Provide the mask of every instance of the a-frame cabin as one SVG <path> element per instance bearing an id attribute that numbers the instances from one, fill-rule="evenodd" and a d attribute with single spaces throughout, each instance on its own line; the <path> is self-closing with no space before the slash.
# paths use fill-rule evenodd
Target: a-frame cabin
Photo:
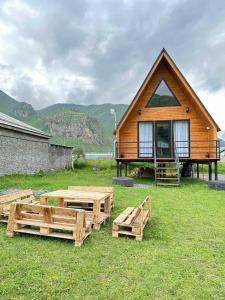
<path id="1" fill-rule="evenodd" d="M 154 162 L 156 171 L 154 176 L 159 177 L 159 182 L 173 182 L 163 178 L 172 177 L 166 175 L 166 169 L 173 169 L 172 163 L 176 163 L 175 170 L 182 163 L 191 164 L 196 163 L 198 176 L 199 176 L 199 163 L 207 163 L 209 166 L 209 180 L 212 180 L 212 163 L 215 163 L 215 179 L 217 179 L 217 162 L 219 159 L 219 144 L 217 140 L 217 132 L 221 130 L 179 70 L 164 48 L 156 60 L 154 64 L 127 110 L 117 127 L 116 134 L 116 146 L 117 176 L 121 174 L 121 165 L 130 162 Z"/>

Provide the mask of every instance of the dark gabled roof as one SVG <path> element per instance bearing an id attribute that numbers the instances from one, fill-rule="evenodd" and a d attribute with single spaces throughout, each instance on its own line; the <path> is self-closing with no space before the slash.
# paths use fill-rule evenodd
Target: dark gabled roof
<path id="1" fill-rule="evenodd" d="M 162 59 L 165 58 L 166 60 L 173 69 L 177 72 L 179 76 L 187 86 L 187 87 L 195 100 L 199 105 L 205 112 L 208 117 L 214 124 L 217 128 L 217 132 L 218 131 L 222 130 L 220 128 L 206 108 L 199 98 L 186 79 L 170 56 L 167 51 L 163 48 L 154 63 L 152 67 L 148 73 L 145 79 L 128 108 L 120 121 L 117 126 L 117 131 L 123 122 L 128 114 L 128 113 L 139 98 L 140 95 L 146 85 L 149 81 L 153 75 L 157 66 L 158 66 Z"/>
<path id="2" fill-rule="evenodd" d="M 46 133 L 38 129 L 27 124 L 9 116 L 0 112 L 0 127 L 2 127 L 10 129 L 15 131 L 19 131 L 28 134 L 38 136 L 48 139 L 51 137 Z"/>

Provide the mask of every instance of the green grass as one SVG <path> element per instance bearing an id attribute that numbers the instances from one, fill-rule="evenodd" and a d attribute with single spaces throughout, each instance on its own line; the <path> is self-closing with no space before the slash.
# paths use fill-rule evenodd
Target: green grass
<path id="1" fill-rule="evenodd" d="M 0 299 L 129 299 L 225 299 L 225 192 L 209 190 L 205 182 L 187 179 L 182 181 L 182 186 L 178 188 L 165 188 L 155 187 L 152 181 L 138 179 L 139 182 L 151 184 L 148 189 L 115 187 L 115 196 L 116 206 L 108 223 L 98 232 L 94 232 L 85 242 L 81 248 L 75 248 L 71 241 L 61 240 L 24 235 L 18 235 L 11 239 L 5 236 L 6 225 L 0 225 Z M 0 189 L 19 188 L 47 189 L 51 190 L 67 188 L 68 185 L 111 185 L 111 178 L 115 173 L 110 161 L 96 163 L 99 169 L 93 172 L 92 165 L 97 162 L 90 161 L 87 166 L 83 162 L 75 170 L 29 176 L 2 177 L 0 181 Z M 151 195 L 153 202 L 153 220 L 145 229 L 143 242 L 139 242 L 127 237 L 116 239 L 111 237 L 112 220 L 124 209 L 128 206 L 137 206 L 147 194 Z"/>

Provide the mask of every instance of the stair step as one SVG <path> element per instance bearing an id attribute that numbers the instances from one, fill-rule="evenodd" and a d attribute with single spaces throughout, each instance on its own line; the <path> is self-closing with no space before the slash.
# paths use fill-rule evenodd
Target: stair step
<path id="1" fill-rule="evenodd" d="M 177 183 L 156 183 L 156 185 L 161 186 L 178 186 L 181 184 Z"/>
<path id="2" fill-rule="evenodd" d="M 180 186 L 179 166 L 179 162 L 175 160 L 171 161 L 163 161 L 159 160 L 161 161 L 155 161 L 155 175 L 156 185 L 161 186 Z"/>
<path id="3" fill-rule="evenodd" d="M 177 177 L 156 177 L 157 180 L 177 180 Z"/>
<path id="4" fill-rule="evenodd" d="M 172 161 L 173 162 L 169 162 L 165 161 L 166 162 L 157 162 L 157 164 L 176 164 L 176 162 Z"/>
<path id="5" fill-rule="evenodd" d="M 161 172 L 156 172 L 156 175 L 168 175 L 172 176 L 173 175 L 177 175 L 177 173 L 175 172 L 167 172 L 169 173 L 163 172 L 165 173 Z"/>
<path id="6" fill-rule="evenodd" d="M 178 168 L 174 167 L 175 168 L 167 167 L 169 168 L 163 167 L 156 167 L 157 170 L 175 170 Z"/>

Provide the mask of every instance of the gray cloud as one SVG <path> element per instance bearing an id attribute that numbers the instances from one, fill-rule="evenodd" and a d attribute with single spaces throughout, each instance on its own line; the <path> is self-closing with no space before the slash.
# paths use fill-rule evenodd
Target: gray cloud
<path id="1" fill-rule="evenodd" d="M 0 89 L 8 93 L 22 101 L 26 101 L 38 108 L 58 102 L 68 102 L 81 104 L 110 102 L 115 103 L 129 103 L 161 49 L 165 47 L 177 63 L 181 70 L 192 79 L 192 83 L 197 90 L 204 89 L 210 93 L 219 91 L 225 87 L 225 7 L 224 0 L 196 0 L 188 1 L 142 0 L 138 1 L 132 0 L 69 0 L 65 1 L 57 0 L 51 1 L 37 0 L 8 0 L 1 1 L 0 18 L 0 43 L 5 46 L 0 47 Z"/>

